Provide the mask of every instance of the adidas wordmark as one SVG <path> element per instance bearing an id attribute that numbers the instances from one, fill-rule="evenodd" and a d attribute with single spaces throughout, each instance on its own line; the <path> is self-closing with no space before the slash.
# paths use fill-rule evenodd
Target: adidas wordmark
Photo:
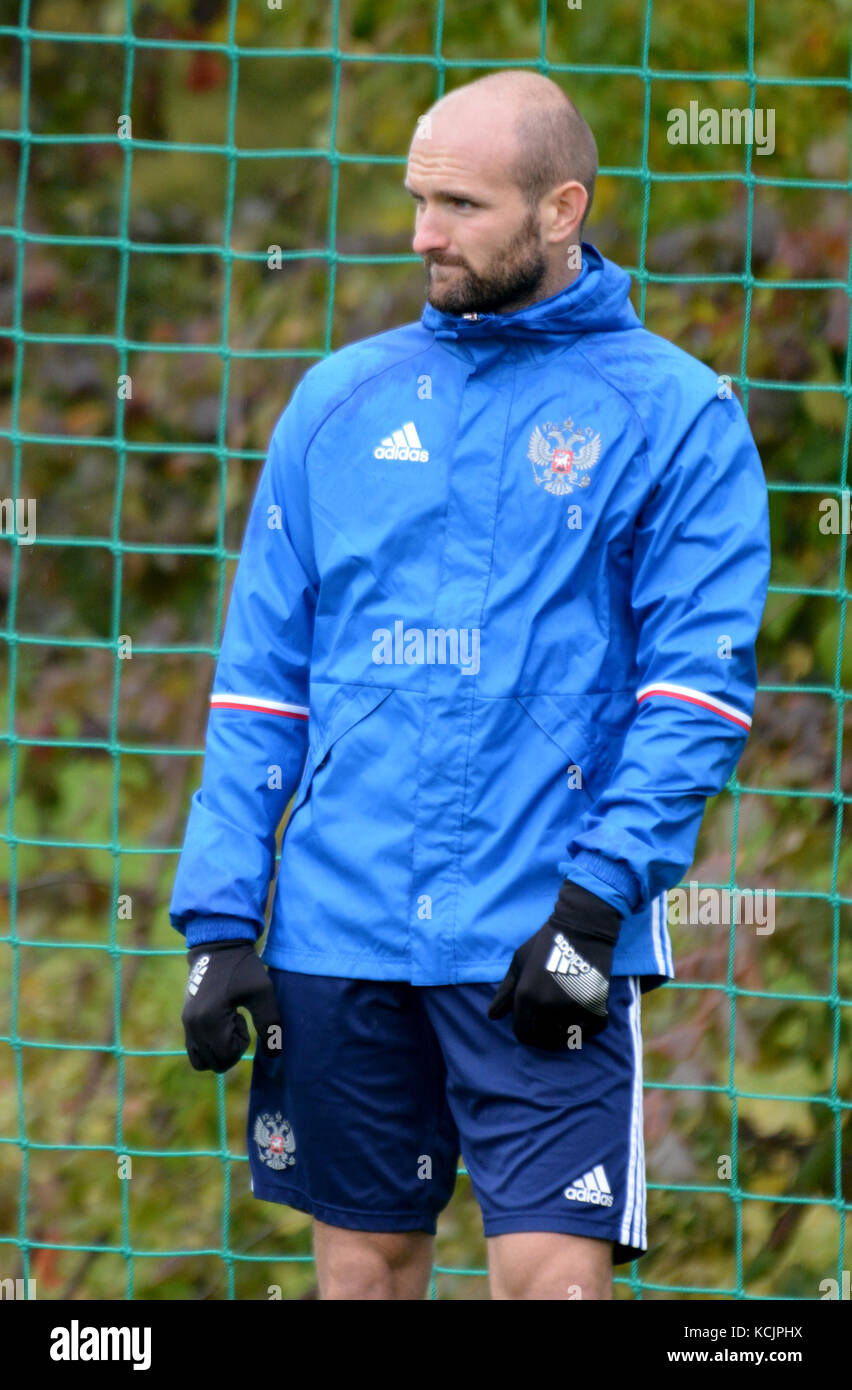
<path id="1" fill-rule="evenodd" d="M 564 1195 L 567 1199 L 604 1207 L 609 1207 L 613 1205 L 613 1196 L 602 1164 L 598 1164 L 581 1178 L 576 1180 L 564 1190 Z"/>
<path id="2" fill-rule="evenodd" d="M 373 456 L 379 459 L 420 461 L 427 462 L 430 454 L 422 446 L 413 422 L 409 421 L 390 435 L 383 438 L 380 445 L 375 448 Z"/>

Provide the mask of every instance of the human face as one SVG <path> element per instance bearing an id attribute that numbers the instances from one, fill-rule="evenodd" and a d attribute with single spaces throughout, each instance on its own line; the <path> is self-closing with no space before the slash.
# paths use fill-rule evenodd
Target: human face
<path id="1" fill-rule="evenodd" d="M 477 152 L 433 138 L 414 137 L 404 185 L 416 202 L 414 251 L 423 257 L 427 280 L 427 300 L 437 309 L 450 314 L 511 312 L 541 297 L 550 266 L 545 254 L 538 215 L 525 204 L 518 187 L 477 159 Z"/>

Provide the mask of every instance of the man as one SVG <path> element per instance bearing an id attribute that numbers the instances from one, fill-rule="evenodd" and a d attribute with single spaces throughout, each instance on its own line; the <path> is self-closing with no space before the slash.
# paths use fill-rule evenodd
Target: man
<path id="1" fill-rule="evenodd" d="M 249 1044 L 237 1004 L 250 1007 L 258 1032 L 247 1133 L 254 1195 L 312 1213 L 321 1298 L 422 1298 L 428 1285 L 437 1215 L 449 1200 L 461 1151 L 484 1216 L 493 1298 L 611 1299 L 612 1267 L 646 1250 L 640 995 L 673 975 L 664 896 L 689 866 L 706 800 L 725 785 L 747 738 L 755 690 L 754 642 L 765 599 L 769 555 L 765 481 L 742 409 L 707 367 L 642 327 L 628 299 L 629 276 L 581 239 L 598 165 L 591 131 L 559 86 L 533 73 L 506 70 L 445 95 L 417 125 L 404 181 L 417 206 L 414 249 L 425 261 L 428 301 L 420 321 L 345 347 L 306 372 L 276 425 L 250 514 L 213 688 L 202 787 L 194 795 L 170 913 L 189 945 L 190 977 L 183 1016 L 192 1065 L 223 1072 Z M 293 793 L 263 961 L 255 953 L 275 861 L 275 832 Z"/>

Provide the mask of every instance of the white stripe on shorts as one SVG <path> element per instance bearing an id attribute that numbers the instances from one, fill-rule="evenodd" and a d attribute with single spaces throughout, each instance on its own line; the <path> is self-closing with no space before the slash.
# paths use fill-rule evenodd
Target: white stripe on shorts
<path id="1" fill-rule="evenodd" d="M 643 1249 L 647 1247 L 646 1216 L 646 1185 L 643 1124 L 643 1076 L 641 1020 L 641 991 L 638 977 L 632 975 L 629 979 L 631 997 L 629 1016 L 633 1047 L 633 1083 L 626 1202 L 619 1240 L 621 1244 Z"/>

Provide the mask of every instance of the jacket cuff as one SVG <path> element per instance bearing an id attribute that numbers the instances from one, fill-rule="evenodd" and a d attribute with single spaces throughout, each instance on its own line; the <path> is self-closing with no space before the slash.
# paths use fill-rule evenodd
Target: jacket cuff
<path id="1" fill-rule="evenodd" d="M 640 885 L 635 875 L 621 864 L 603 855 L 583 850 L 572 858 L 559 863 L 559 870 L 563 877 L 595 894 L 611 905 L 623 916 L 630 916 L 637 910 L 641 897 Z"/>
<path id="2" fill-rule="evenodd" d="M 230 916 L 212 916 L 208 917 L 193 917 L 187 924 L 185 934 L 188 949 L 217 941 L 245 939 L 255 942 L 258 934 L 253 923 L 248 920 Z"/>

